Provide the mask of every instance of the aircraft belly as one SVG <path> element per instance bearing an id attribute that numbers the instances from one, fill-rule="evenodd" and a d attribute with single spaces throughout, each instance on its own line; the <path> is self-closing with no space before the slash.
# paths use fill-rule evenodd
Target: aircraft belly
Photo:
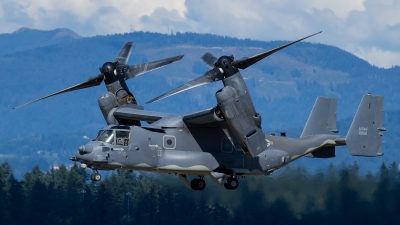
<path id="1" fill-rule="evenodd" d="M 187 151 L 171 150 L 165 150 L 161 156 L 163 164 L 158 166 L 158 170 L 164 170 L 173 172 L 178 171 L 186 171 L 191 172 L 189 171 L 195 172 L 193 171 L 202 172 L 209 172 L 213 170 L 219 166 L 218 162 L 215 159 L 210 153 L 204 152 Z"/>
<path id="2" fill-rule="evenodd" d="M 220 165 L 224 165 L 225 168 L 241 168 L 239 169 L 247 168 L 248 162 L 247 158 L 242 154 L 220 154 L 213 154 Z"/>

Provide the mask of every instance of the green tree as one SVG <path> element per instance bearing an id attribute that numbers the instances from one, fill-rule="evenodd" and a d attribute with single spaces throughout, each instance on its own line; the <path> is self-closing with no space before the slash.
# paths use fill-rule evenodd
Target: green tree
<path id="1" fill-rule="evenodd" d="M 47 224 L 47 215 L 49 215 L 49 208 L 50 210 L 49 204 L 50 200 L 49 198 L 48 191 L 44 183 L 42 183 L 38 178 L 34 183 L 32 187 L 32 192 L 31 190 L 30 198 L 28 204 L 28 216 L 30 224 L 35 225 L 40 225 Z"/>
<path id="2" fill-rule="evenodd" d="M 118 224 L 117 214 L 113 213 L 115 210 L 114 211 L 115 207 L 111 193 L 106 187 L 107 186 L 103 183 L 108 179 L 105 179 L 105 181 L 101 182 L 97 191 L 96 196 L 97 194 L 94 204 L 96 208 L 93 213 L 92 216 L 92 222 L 95 224 L 110 224 L 108 225 Z"/>
<path id="3" fill-rule="evenodd" d="M 76 224 L 82 219 L 80 218 L 83 214 L 83 210 L 81 206 L 82 204 L 82 191 L 85 190 L 85 179 L 82 175 L 81 170 L 75 163 L 68 173 L 65 183 L 66 188 L 65 193 L 66 201 L 64 205 L 65 215 L 65 219 L 73 224 Z"/>
<path id="4" fill-rule="evenodd" d="M 0 165 L 0 224 L 5 224 L 7 216 L 8 216 L 7 198 L 6 185 L 6 179 L 8 176 L 8 171 L 6 163 L 4 163 Z"/>
<path id="5" fill-rule="evenodd" d="M 42 180 L 44 173 L 40 168 L 38 165 L 35 165 L 30 172 L 25 173 L 23 177 L 24 178 L 23 187 L 27 195 L 30 195 L 33 187 L 37 180 Z"/>
<path id="6" fill-rule="evenodd" d="M 378 223 L 388 224 L 390 221 L 390 215 L 388 215 L 388 212 L 390 212 L 390 203 L 392 199 L 390 195 L 389 196 L 390 190 L 389 169 L 386 165 L 385 163 L 381 163 L 380 169 L 378 173 L 379 177 L 379 182 L 378 182 L 376 191 L 373 194 L 373 203 L 375 206 L 379 206 L 380 207 L 376 207 L 375 211 L 379 217 L 375 217 L 375 222 Z"/>
<path id="7" fill-rule="evenodd" d="M 22 185 L 22 182 L 19 182 L 14 176 L 12 172 L 7 180 L 9 193 L 7 204 L 9 216 L 8 217 L 9 219 L 8 224 L 26 224 L 28 221 L 25 220 L 26 216 L 25 203 L 25 198 Z"/>

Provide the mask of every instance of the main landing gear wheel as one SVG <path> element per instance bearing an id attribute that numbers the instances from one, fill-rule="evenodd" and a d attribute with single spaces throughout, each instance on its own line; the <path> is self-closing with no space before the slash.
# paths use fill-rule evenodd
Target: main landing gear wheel
<path id="1" fill-rule="evenodd" d="M 192 189 L 192 190 L 196 190 L 200 191 L 205 189 L 206 185 L 206 183 L 203 179 L 199 178 L 200 179 L 193 179 L 190 184 L 190 185 Z"/>
<path id="2" fill-rule="evenodd" d="M 90 177 L 92 181 L 100 181 L 101 179 L 101 175 L 98 173 L 94 173 L 90 175 L 92 176 Z"/>
<path id="3" fill-rule="evenodd" d="M 224 187 L 229 190 L 234 190 L 238 188 L 239 184 L 239 182 L 237 178 L 235 177 L 231 177 L 227 179 L 226 179 L 224 183 Z"/>

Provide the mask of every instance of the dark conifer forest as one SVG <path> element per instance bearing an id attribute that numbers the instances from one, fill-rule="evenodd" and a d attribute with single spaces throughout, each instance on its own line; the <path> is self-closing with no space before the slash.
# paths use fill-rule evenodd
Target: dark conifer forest
<path id="1" fill-rule="evenodd" d="M 0 165 L 0 223 L 9 225 L 26 224 L 115 224 L 342 224 L 396 224 L 400 219 L 400 175 L 396 162 L 389 165 L 382 164 L 376 174 L 368 173 L 363 175 L 359 173 L 359 165 L 355 161 L 354 164 L 337 167 L 329 165 L 322 171 L 312 175 L 300 167 L 286 167 L 280 172 L 267 177 L 241 178 L 241 186 L 235 191 L 228 191 L 209 181 L 206 189 L 202 192 L 189 190 L 175 175 L 159 175 L 121 171 L 114 172 L 98 183 L 90 182 L 89 173 L 75 165 L 69 169 L 63 165 L 58 168 L 45 171 L 36 166 L 19 181 L 14 176 L 10 164 L 4 163 Z"/>

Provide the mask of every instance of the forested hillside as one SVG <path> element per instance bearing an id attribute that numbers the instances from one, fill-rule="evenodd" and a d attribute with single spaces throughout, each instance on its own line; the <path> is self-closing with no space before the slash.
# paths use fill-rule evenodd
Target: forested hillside
<path id="1" fill-rule="evenodd" d="M 112 61 L 124 42 L 135 41 L 134 48 L 129 63 L 135 64 L 180 54 L 185 54 L 184 58 L 179 62 L 130 80 L 126 82 L 140 104 L 144 105 L 145 109 L 176 113 L 188 113 L 216 106 L 215 92 L 222 87 L 221 83 L 209 84 L 149 105 L 143 104 L 148 100 L 199 76 L 209 69 L 199 59 L 204 53 L 210 52 L 217 56 L 224 55 L 234 55 L 236 59 L 246 56 L 250 56 L 286 43 L 287 41 L 264 42 L 246 39 L 239 39 L 208 34 L 180 33 L 169 35 L 156 33 L 138 32 L 81 38 L 71 31 L 62 30 L 46 31 L 23 29 L 18 32 L 0 35 L 3 44 L 0 62 L 3 66 L 0 81 L 3 85 L 0 91 L 0 108 L 2 129 L 0 131 L 0 160 L 7 160 L 15 164 L 16 174 L 21 175 L 37 162 L 45 169 L 54 164 L 68 163 L 68 159 L 80 145 L 87 141 L 83 136 L 91 137 L 102 127 L 106 125 L 97 105 L 97 98 L 107 90 L 102 86 L 59 95 L 12 111 L 13 107 L 81 82 L 99 73 L 98 69 L 105 61 Z M 400 67 L 388 69 L 378 68 L 355 56 L 336 47 L 313 43 L 311 38 L 274 54 L 242 72 L 245 78 L 257 110 L 263 117 L 262 128 L 268 132 L 288 131 L 288 136 L 297 137 L 305 123 L 317 96 L 325 96 L 338 98 L 338 121 L 344 121 L 339 129 L 341 134 L 345 135 L 363 94 L 370 93 L 385 96 L 384 126 L 389 129 L 384 135 L 384 157 L 361 160 L 377 169 L 381 162 L 389 163 L 398 159 L 399 155 L 397 150 L 400 101 L 399 79 Z M 345 149 L 339 157 L 331 160 L 337 163 L 343 160 L 352 162 L 358 158 L 350 157 Z M 305 161 L 308 167 L 317 164 L 326 165 L 328 161 L 324 160 Z M 309 34 L 298 34 L 299 38 Z"/>
<path id="2" fill-rule="evenodd" d="M 400 187 L 399 170 L 395 163 L 388 166 L 382 164 L 378 172 L 361 176 L 358 171 L 361 167 L 357 164 L 336 166 L 327 166 L 315 175 L 311 175 L 301 167 L 287 167 L 278 173 L 268 177 L 258 177 L 242 179 L 241 185 L 236 191 L 228 191 L 210 182 L 205 190 L 200 192 L 189 190 L 175 175 L 163 175 L 155 177 L 149 174 L 139 174 L 122 171 L 115 172 L 103 181 L 97 183 L 89 182 L 87 173 L 75 165 L 69 170 L 64 166 L 44 172 L 36 165 L 30 172 L 26 172 L 22 181 L 16 180 L 9 164 L 3 162 L 0 166 L 0 224 L 16 225 L 21 224 L 85 224 L 89 222 L 95 224 L 258 224 L 385 224 L 395 224 L 400 218 Z"/>

